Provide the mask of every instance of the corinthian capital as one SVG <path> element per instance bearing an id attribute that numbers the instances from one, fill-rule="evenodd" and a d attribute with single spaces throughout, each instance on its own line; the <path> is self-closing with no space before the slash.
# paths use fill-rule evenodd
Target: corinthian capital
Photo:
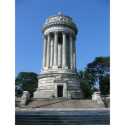
<path id="1" fill-rule="evenodd" d="M 56 31 L 55 30 L 54 35 L 58 35 L 58 31 Z"/>
<path id="2" fill-rule="evenodd" d="M 45 35 L 44 34 L 43 39 L 47 39 L 47 35 Z"/>
<path id="3" fill-rule="evenodd" d="M 73 40 L 76 41 L 76 36 L 73 35 Z"/>
<path id="4" fill-rule="evenodd" d="M 50 32 L 49 34 L 48 32 L 47 36 L 51 36 Z"/>
<path id="5" fill-rule="evenodd" d="M 66 35 L 66 31 L 62 31 L 62 35 Z"/>
<path id="6" fill-rule="evenodd" d="M 70 35 L 68 36 L 73 37 L 73 34 L 71 33 L 68 34 Z"/>

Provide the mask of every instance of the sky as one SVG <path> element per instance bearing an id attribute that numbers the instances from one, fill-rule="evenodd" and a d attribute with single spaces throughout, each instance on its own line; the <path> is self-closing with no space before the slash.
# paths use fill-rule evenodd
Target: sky
<path id="1" fill-rule="evenodd" d="M 59 12 L 62 12 L 62 15 L 66 15 L 72 18 L 74 21 L 78 29 L 78 33 L 76 37 L 76 66 L 78 71 L 80 70 L 84 70 L 88 63 L 90 63 L 94 61 L 95 57 L 106 56 L 110 56 L 110 1 L 108 0 L 66 0 L 15 0 L 15 77 L 17 76 L 19 72 L 36 72 L 34 73 L 40 74 L 42 68 L 43 54 L 43 35 L 41 31 L 43 24 L 46 22 L 47 18 L 53 15 L 58 15 Z"/>

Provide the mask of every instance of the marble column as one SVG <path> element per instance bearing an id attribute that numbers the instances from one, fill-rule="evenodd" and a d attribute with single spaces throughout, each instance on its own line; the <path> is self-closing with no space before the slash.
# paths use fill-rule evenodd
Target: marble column
<path id="1" fill-rule="evenodd" d="M 54 66 L 53 65 L 54 52 L 54 37 L 52 35 L 51 40 L 51 46 L 50 59 L 50 67 Z"/>
<path id="2" fill-rule="evenodd" d="M 46 67 L 46 53 L 47 49 L 46 51 L 47 47 L 47 36 L 45 34 L 43 38 L 44 38 L 44 46 L 43 59 L 43 68 Z"/>
<path id="3" fill-rule="evenodd" d="M 69 69 L 69 40 L 66 36 L 66 64 L 68 67 Z"/>
<path id="4" fill-rule="evenodd" d="M 47 44 L 47 60 L 46 67 L 50 67 L 50 33 L 46 36 L 48 37 Z"/>
<path id="5" fill-rule="evenodd" d="M 70 56 L 69 54 L 70 58 L 70 67 L 72 70 L 73 66 L 73 36 L 70 32 L 69 37 L 70 49 Z"/>
<path id="6" fill-rule="evenodd" d="M 76 39 L 76 37 L 74 35 L 73 42 L 73 62 L 74 66 L 72 67 L 76 68 L 76 43 L 75 45 L 76 41 L 75 43 Z"/>
<path id="7" fill-rule="evenodd" d="M 55 31 L 54 34 L 54 64 L 53 68 L 58 68 L 58 31 Z"/>
<path id="8" fill-rule="evenodd" d="M 62 68 L 67 69 L 68 69 L 68 66 L 66 66 L 67 62 L 67 60 L 66 55 L 67 57 L 66 53 L 67 55 L 66 46 L 66 32 L 64 31 L 62 32 L 63 38 L 63 44 L 62 42 L 63 46 L 62 48 L 63 48 L 62 61 Z"/>
<path id="9" fill-rule="evenodd" d="M 59 40 L 58 42 L 58 67 L 62 67 L 62 43 L 59 43 Z"/>

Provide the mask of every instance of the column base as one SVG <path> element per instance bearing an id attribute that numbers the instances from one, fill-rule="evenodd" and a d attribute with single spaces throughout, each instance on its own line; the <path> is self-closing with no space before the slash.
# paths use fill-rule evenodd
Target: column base
<path id="1" fill-rule="evenodd" d="M 49 67 L 44 67 L 44 70 L 49 69 Z"/>
<path id="2" fill-rule="evenodd" d="M 74 67 L 70 67 L 70 69 L 76 69 Z"/>
<path id="3" fill-rule="evenodd" d="M 62 66 L 62 69 L 68 69 L 68 66 Z"/>
<path id="4" fill-rule="evenodd" d="M 58 69 L 58 66 L 52 66 L 52 69 Z"/>

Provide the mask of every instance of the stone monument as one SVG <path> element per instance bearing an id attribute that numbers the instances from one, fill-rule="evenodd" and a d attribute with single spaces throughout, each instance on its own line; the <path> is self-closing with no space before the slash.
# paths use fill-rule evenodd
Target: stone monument
<path id="1" fill-rule="evenodd" d="M 43 38 L 44 40 L 43 59 L 43 67 L 39 76 L 38 77 L 38 87 L 36 91 L 35 90 L 33 98 L 53 98 L 60 97 L 79 98 L 84 98 L 83 93 L 80 88 L 79 76 L 78 75 L 76 67 L 76 43 L 75 43 L 78 30 L 75 23 L 74 23 L 73 19 L 65 15 L 62 15 L 60 11 L 58 15 L 56 15 L 52 16 L 47 19 L 42 28 L 42 32 L 44 36 Z"/>

